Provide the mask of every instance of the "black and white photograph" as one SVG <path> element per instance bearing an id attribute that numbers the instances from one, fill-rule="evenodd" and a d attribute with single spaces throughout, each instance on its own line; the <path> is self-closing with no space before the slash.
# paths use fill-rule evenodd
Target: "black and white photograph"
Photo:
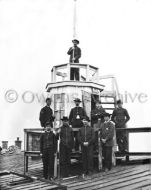
<path id="1" fill-rule="evenodd" d="M 0 0 L 0 124 L 0 190 L 46 190 L 50 189 L 69 190 L 151 190 L 151 85 L 149 85 L 151 78 L 151 0 Z"/>

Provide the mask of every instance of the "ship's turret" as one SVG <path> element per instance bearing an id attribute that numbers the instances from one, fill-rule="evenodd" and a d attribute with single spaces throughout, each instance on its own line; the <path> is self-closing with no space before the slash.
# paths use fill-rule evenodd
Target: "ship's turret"
<path id="1" fill-rule="evenodd" d="M 49 94 L 49 97 L 53 98 L 52 99 L 52 108 L 54 109 L 54 113 L 56 118 L 55 126 L 56 125 L 60 124 L 60 118 L 64 116 L 68 116 L 70 111 L 73 106 L 74 108 L 74 99 L 79 97 L 82 101 L 82 105 L 85 109 L 87 113 L 87 114 L 90 118 L 91 107 L 94 100 L 94 96 L 99 98 L 100 93 L 104 90 L 104 85 L 100 84 L 99 81 L 99 68 L 96 67 L 91 65 L 86 64 L 72 63 L 68 63 L 66 64 L 59 65 L 53 66 L 53 67 L 51 71 L 51 82 L 47 84 L 46 89 Z M 71 68 L 78 68 L 79 70 L 79 80 L 71 80 L 71 76 L 70 74 Z"/>

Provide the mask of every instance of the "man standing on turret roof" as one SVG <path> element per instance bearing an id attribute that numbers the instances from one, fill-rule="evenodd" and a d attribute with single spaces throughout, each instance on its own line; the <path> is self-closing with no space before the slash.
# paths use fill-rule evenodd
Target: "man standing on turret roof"
<path id="1" fill-rule="evenodd" d="M 80 42 L 76 39 L 72 40 L 73 43 L 73 47 L 70 47 L 67 53 L 69 56 L 70 54 L 70 57 L 69 62 L 72 63 L 79 63 L 79 59 L 81 56 L 81 49 L 77 46 L 79 43 Z M 73 79 L 78 80 L 79 80 L 79 68 L 71 68 L 70 76 L 70 80 L 75 80 Z"/>

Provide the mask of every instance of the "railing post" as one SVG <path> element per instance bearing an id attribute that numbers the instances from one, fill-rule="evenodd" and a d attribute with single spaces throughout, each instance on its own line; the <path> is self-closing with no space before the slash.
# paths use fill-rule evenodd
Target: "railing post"
<path id="1" fill-rule="evenodd" d="M 129 133 L 126 129 L 125 133 L 126 131 L 127 144 L 127 150 L 129 154 Z M 129 155 L 126 155 L 126 162 L 129 162 Z"/>
<path id="2" fill-rule="evenodd" d="M 56 82 L 56 67 L 54 65 L 53 70 L 53 82 Z"/>
<path id="3" fill-rule="evenodd" d="M 27 143 L 27 133 L 25 129 L 24 130 L 24 176 L 26 173 L 26 165 L 27 165 L 26 161 L 26 157 Z"/>
<path id="4" fill-rule="evenodd" d="M 111 80 L 111 84 L 112 86 L 111 87 L 113 92 L 115 93 L 114 82 L 114 78 L 112 76 Z"/>
<path id="5" fill-rule="evenodd" d="M 52 67 L 51 74 L 51 82 L 53 82 L 53 69 Z"/>
<path id="6" fill-rule="evenodd" d="M 97 83 L 99 83 L 99 69 L 98 67 L 96 74 L 97 79 Z"/>
<path id="7" fill-rule="evenodd" d="M 71 66 L 69 62 L 67 65 L 67 80 L 70 80 L 70 78 Z"/>
<path id="8" fill-rule="evenodd" d="M 86 81 L 89 81 L 89 65 L 87 65 L 86 70 Z"/>

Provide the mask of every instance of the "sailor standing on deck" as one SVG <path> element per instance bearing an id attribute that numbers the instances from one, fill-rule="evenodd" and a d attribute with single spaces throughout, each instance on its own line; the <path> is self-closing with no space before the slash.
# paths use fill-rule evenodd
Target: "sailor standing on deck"
<path id="1" fill-rule="evenodd" d="M 105 110 L 102 106 L 101 103 L 102 102 L 98 100 L 97 102 L 96 100 L 95 108 L 92 110 L 91 115 L 91 123 L 93 128 L 95 132 L 95 150 L 97 150 L 98 146 L 98 132 L 104 121 L 104 116 L 103 116 L 105 112 Z"/>
<path id="2" fill-rule="evenodd" d="M 54 157 L 57 151 L 57 139 L 54 133 L 50 123 L 48 121 L 45 125 L 45 132 L 41 134 L 40 141 L 40 152 L 42 157 L 43 165 L 43 175 L 45 179 L 48 179 L 52 180 L 52 179 L 54 176 Z"/>
<path id="3" fill-rule="evenodd" d="M 60 161 L 61 177 L 68 177 L 70 173 L 70 165 L 71 153 L 73 146 L 74 142 L 73 131 L 71 127 L 69 125 L 69 121 L 68 117 L 64 116 L 63 116 L 62 120 L 61 118 L 63 124 L 60 129 L 58 134 L 56 135 L 59 136 L 60 134 Z"/>
<path id="4" fill-rule="evenodd" d="M 51 103 L 51 99 L 50 98 L 46 98 L 46 106 L 41 109 L 39 118 L 41 126 L 44 127 L 45 127 L 46 121 L 47 123 L 48 121 L 53 129 L 53 122 L 55 117 L 53 116 L 53 112 L 51 108 L 50 107 Z"/>
<path id="5" fill-rule="evenodd" d="M 105 171 L 111 170 L 112 166 L 112 147 L 114 146 L 114 142 L 113 140 L 115 127 L 112 121 L 110 121 L 110 115 L 109 113 L 105 113 L 104 116 L 104 120 L 105 120 L 100 130 L 100 137 L 102 145 L 102 154 L 104 158 L 103 167 Z"/>
<path id="6" fill-rule="evenodd" d="M 76 39 L 74 39 L 73 41 L 72 39 L 73 45 L 73 47 L 72 47 L 68 50 L 67 54 L 71 56 L 70 57 L 69 62 L 72 63 L 79 63 L 79 59 L 81 56 L 81 49 L 77 46 L 79 43 L 80 42 Z M 79 68 L 71 68 L 70 76 L 70 80 L 75 80 L 73 79 L 78 80 L 79 80 Z"/>
<path id="7" fill-rule="evenodd" d="M 121 100 L 118 100 L 117 103 L 117 108 L 115 108 L 112 114 L 112 118 L 111 118 L 114 123 L 115 121 L 115 128 L 117 129 L 122 128 L 126 128 L 126 124 L 130 119 L 130 117 L 127 110 L 122 107 L 122 103 L 123 104 Z M 116 134 L 117 142 L 119 149 L 120 152 L 126 152 L 128 149 L 127 135 L 125 131 L 120 131 L 116 130 Z"/>
<path id="8" fill-rule="evenodd" d="M 88 117 L 87 116 L 83 116 L 82 120 L 83 124 L 83 125 L 80 129 L 78 133 L 78 140 L 81 145 L 82 153 L 83 172 L 83 177 L 85 177 L 85 175 L 91 175 L 93 171 L 93 147 L 95 136 L 93 128 L 89 125 L 89 121 L 90 121 Z"/>
<path id="9" fill-rule="evenodd" d="M 75 107 L 71 109 L 69 117 L 69 125 L 73 126 L 72 127 L 72 128 L 76 128 L 78 129 L 82 127 L 83 125 L 82 121 L 81 120 L 83 116 L 86 116 L 86 112 L 85 112 L 84 108 L 83 108 L 79 106 L 81 102 L 82 101 L 78 98 L 77 97 L 74 101 L 76 106 Z M 79 144 L 77 139 L 77 135 L 78 131 L 75 131 L 74 134 L 75 140 L 74 144 L 74 148 L 77 152 L 79 149 Z"/>

